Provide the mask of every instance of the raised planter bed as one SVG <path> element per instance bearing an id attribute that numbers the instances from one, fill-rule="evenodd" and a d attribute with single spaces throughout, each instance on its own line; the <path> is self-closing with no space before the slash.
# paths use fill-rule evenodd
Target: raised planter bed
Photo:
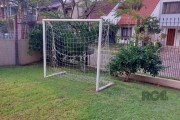
<path id="1" fill-rule="evenodd" d="M 131 79 L 143 82 L 151 83 L 167 87 L 175 88 L 176 89 L 180 89 L 180 81 L 169 79 L 164 78 L 154 77 L 144 75 L 136 74 L 131 74 L 130 79 Z M 123 75 L 122 77 L 124 77 Z"/>

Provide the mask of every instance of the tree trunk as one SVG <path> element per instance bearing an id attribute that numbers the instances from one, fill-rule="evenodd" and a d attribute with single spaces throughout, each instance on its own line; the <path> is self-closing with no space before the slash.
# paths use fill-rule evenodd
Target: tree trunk
<path id="1" fill-rule="evenodd" d="M 125 73 L 126 77 L 124 78 L 123 82 L 128 82 L 131 74 L 130 72 L 126 71 Z"/>
<path id="2" fill-rule="evenodd" d="M 138 36 L 140 32 L 140 30 L 138 29 L 136 32 L 136 44 L 137 46 L 139 41 L 138 38 L 139 40 Z M 139 27 L 140 25 L 140 19 L 137 19 L 137 26 Z"/>

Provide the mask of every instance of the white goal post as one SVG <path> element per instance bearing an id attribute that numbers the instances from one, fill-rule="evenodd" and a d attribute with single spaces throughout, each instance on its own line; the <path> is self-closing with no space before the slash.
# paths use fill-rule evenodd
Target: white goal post
<path id="1" fill-rule="evenodd" d="M 80 80 L 81 79 L 88 77 L 90 80 L 94 71 L 92 69 L 96 69 L 96 76 L 95 80 L 96 86 L 96 91 L 102 90 L 112 85 L 114 83 L 108 80 L 104 80 L 108 74 L 108 70 L 102 71 L 107 74 L 105 75 L 101 78 L 102 63 L 104 63 L 103 68 L 104 70 L 111 56 L 108 54 L 109 50 L 109 32 L 108 34 L 109 29 L 103 30 L 103 19 L 42 19 L 43 29 L 43 60 L 44 76 L 45 78 L 57 75 L 62 76 L 65 80 L 65 77 L 74 76 L 71 78 L 75 79 L 81 76 Z M 87 72 L 83 72 L 83 75 L 79 75 L 82 73 L 77 73 L 81 66 Z M 107 42 L 103 42 L 103 55 L 102 52 L 102 40 Z M 55 71 L 48 73 L 49 68 Z M 91 50 L 91 53 L 86 54 L 88 50 Z M 105 81 L 104 84 L 100 85 L 102 81 Z M 92 24 L 96 22 L 97 26 Z M 97 36 L 97 42 L 95 40 Z M 80 49 L 79 46 L 83 46 Z M 104 62 L 101 60 L 107 60 Z M 70 75 L 66 75 L 70 73 Z M 103 57 L 103 59 L 100 58 Z M 98 25 L 98 30 L 97 28 Z M 108 38 L 108 43 L 107 40 Z"/>

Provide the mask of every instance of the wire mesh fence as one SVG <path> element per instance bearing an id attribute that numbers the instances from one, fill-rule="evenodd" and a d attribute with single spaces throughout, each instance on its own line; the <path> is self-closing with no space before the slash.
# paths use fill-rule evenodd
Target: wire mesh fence
<path id="1" fill-rule="evenodd" d="M 163 62 L 162 64 L 165 66 L 165 69 L 158 74 L 160 75 L 158 76 L 172 79 L 176 79 L 180 80 L 180 18 L 162 18 L 160 19 L 159 20 L 159 24 L 161 28 L 161 32 L 162 33 L 153 35 L 155 42 L 159 42 L 163 45 L 162 46 L 159 51 L 159 55 L 160 55 Z"/>

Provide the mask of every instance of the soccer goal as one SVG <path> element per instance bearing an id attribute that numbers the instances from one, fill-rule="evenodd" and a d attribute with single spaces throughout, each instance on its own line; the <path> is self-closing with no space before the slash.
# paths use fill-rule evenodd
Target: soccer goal
<path id="1" fill-rule="evenodd" d="M 43 48 L 44 70 L 44 77 L 58 76 L 62 79 L 71 80 L 75 80 L 83 82 L 88 82 L 92 84 L 96 84 L 96 91 L 99 91 L 112 85 L 114 83 L 110 79 L 109 67 L 108 65 L 109 61 L 112 56 L 109 53 L 109 25 L 103 23 L 102 19 L 43 19 Z"/>

